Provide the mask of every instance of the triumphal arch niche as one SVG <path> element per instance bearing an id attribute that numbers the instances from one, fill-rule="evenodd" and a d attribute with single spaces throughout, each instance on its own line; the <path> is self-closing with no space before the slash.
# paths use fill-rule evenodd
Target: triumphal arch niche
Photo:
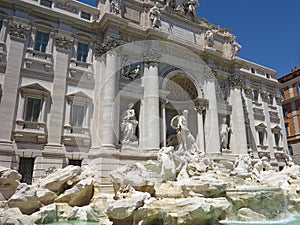
<path id="1" fill-rule="evenodd" d="M 151 2 L 147 5 L 138 3 L 133 6 L 129 1 L 99 1 L 100 14 L 98 22 L 107 26 L 102 43 L 96 52 L 100 61 L 99 74 L 101 83 L 96 89 L 99 93 L 98 106 L 95 112 L 100 120 L 96 122 L 97 140 L 92 144 L 111 154 L 110 148 L 122 152 L 115 154 L 116 158 L 130 158 L 145 155 L 145 159 L 149 158 L 147 154 L 166 146 L 175 146 L 175 149 L 185 148 L 180 140 L 178 125 L 183 117 L 188 128 L 186 135 L 189 140 L 189 144 L 200 151 L 220 158 L 229 157 L 233 159 L 239 154 L 250 154 L 257 158 L 267 156 L 275 168 L 286 164 L 286 138 L 284 133 L 280 99 L 276 78 L 276 71 L 237 57 L 241 46 L 231 31 L 212 24 L 196 16 L 195 10 L 199 5 L 197 1 L 181 1 Z"/>
<path id="2" fill-rule="evenodd" d="M 99 133 L 101 134 L 105 125 L 114 131 L 112 141 L 118 145 L 122 151 L 133 150 L 142 151 L 157 150 L 162 147 L 171 146 L 178 148 L 179 143 L 176 125 L 172 124 L 174 118 L 188 111 L 188 128 L 195 141 L 194 147 L 203 152 L 210 153 L 221 153 L 220 128 L 219 119 L 224 117 L 230 120 L 231 114 L 231 108 L 225 99 L 228 95 L 225 90 L 221 90 L 214 70 L 198 55 L 184 46 L 164 41 L 152 41 L 141 41 L 125 44 L 106 53 L 108 59 L 111 54 L 116 54 L 120 61 L 119 66 L 115 68 L 118 79 L 113 75 L 114 81 L 119 88 L 111 106 L 113 109 L 109 118 L 102 117 Z M 110 76 L 109 75 L 100 90 L 102 92 L 109 88 L 113 84 L 109 82 Z M 224 98 L 217 99 L 217 88 Z M 223 150 L 229 150 L 229 143 Z M 245 147 L 246 152 L 246 137 L 244 133 Z M 106 96 L 99 94 L 103 100 Z M 107 138 L 107 134 L 99 137 Z M 101 115 L 107 115 L 102 111 Z M 242 102 L 241 96 L 237 95 Z M 103 111 L 105 107 L 100 107 Z"/>
<path id="3" fill-rule="evenodd" d="M 103 37 L 103 42 L 100 47 L 102 69 L 100 73 L 101 83 L 97 89 L 100 97 L 98 111 L 99 115 L 99 121 L 95 123 L 99 138 L 95 143 L 101 150 L 118 149 L 124 154 L 128 151 L 134 151 L 125 157 L 146 155 L 150 152 L 154 152 L 165 146 L 174 146 L 181 149 L 179 130 L 177 126 L 181 118 L 185 118 L 188 129 L 187 135 L 194 148 L 202 152 L 221 158 L 229 156 L 233 159 L 239 154 L 246 154 L 250 152 L 256 158 L 267 156 L 274 166 L 284 165 L 286 161 L 286 151 L 285 134 L 282 130 L 283 124 L 275 71 L 240 58 L 238 56 L 241 46 L 231 31 L 212 24 L 205 19 L 198 18 L 194 11 L 200 4 L 196 1 L 181 1 L 151 2 L 147 5 L 138 3 L 134 5 L 126 1 L 99 1 L 100 15 L 98 21 L 106 24 L 106 32 Z"/>

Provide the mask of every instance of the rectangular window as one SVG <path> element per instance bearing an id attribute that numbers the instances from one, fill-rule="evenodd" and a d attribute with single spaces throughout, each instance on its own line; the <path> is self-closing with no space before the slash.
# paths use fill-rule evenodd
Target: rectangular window
<path id="1" fill-rule="evenodd" d="M 270 105 L 273 105 L 273 95 L 271 94 L 269 94 L 269 96 L 268 100 Z"/>
<path id="2" fill-rule="evenodd" d="M 285 100 L 285 94 L 284 89 L 281 89 L 280 92 L 282 99 Z"/>
<path id="3" fill-rule="evenodd" d="M 296 86 L 297 95 L 300 95 L 300 83 L 297 83 Z"/>
<path id="4" fill-rule="evenodd" d="M 281 108 L 283 109 L 283 114 L 284 118 L 288 118 L 288 112 L 287 108 L 283 108 L 285 107 Z"/>
<path id="5" fill-rule="evenodd" d="M 81 105 L 74 105 L 73 103 L 72 108 L 72 116 L 71 125 L 77 127 L 82 127 L 83 125 L 83 123 L 85 115 L 85 107 Z"/>
<path id="6" fill-rule="evenodd" d="M 41 99 L 33 98 L 27 98 L 26 105 L 25 117 L 25 121 L 38 122 L 39 117 L 41 109 L 42 104 L 42 100 Z"/>
<path id="7" fill-rule="evenodd" d="M 36 35 L 35 41 L 35 45 L 34 50 L 42 52 L 46 52 L 46 49 L 48 44 L 49 38 L 49 34 L 40 32 L 37 32 Z"/>
<path id="8" fill-rule="evenodd" d="M 251 68 L 251 73 L 255 74 L 255 69 L 253 68 Z"/>
<path id="9" fill-rule="evenodd" d="M 52 1 L 48 0 L 41 0 L 40 3 L 40 4 L 49 8 L 52 8 Z"/>
<path id="10" fill-rule="evenodd" d="M 90 20 L 91 16 L 91 14 L 89 13 L 83 12 L 82 10 L 81 14 L 81 18 L 88 20 Z"/>
<path id="11" fill-rule="evenodd" d="M 80 168 L 82 164 L 82 160 L 73 160 L 69 159 L 69 165 L 80 166 Z"/>
<path id="12" fill-rule="evenodd" d="M 285 123 L 285 128 L 287 138 L 289 135 L 290 137 L 289 124 L 288 123 Z"/>
<path id="13" fill-rule="evenodd" d="M 259 93 L 258 90 L 254 89 L 253 92 L 253 100 L 254 102 L 258 102 Z"/>
<path id="14" fill-rule="evenodd" d="M 274 133 L 275 146 L 277 146 L 278 148 L 279 144 L 280 136 L 278 133 Z"/>
<path id="15" fill-rule="evenodd" d="M 292 146 L 288 146 L 288 150 L 290 155 L 294 155 Z"/>
<path id="16" fill-rule="evenodd" d="M 34 167 L 34 158 L 30 158 L 20 157 L 19 165 L 19 169 L 18 171 L 22 176 L 21 182 L 27 183 L 28 184 L 32 184 L 33 171 Z"/>
<path id="17" fill-rule="evenodd" d="M 259 143 L 262 147 L 264 144 L 264 131 L 258 131 L 259 139 Z"/>
<path id="18" fill-rule="evenodd" d="M 87 44 L 84 44 L 79 42 L 78 44 L 77 51 L 77 60 L 83 62 L 87 62 L 87 59 L 89 48 Z"/>

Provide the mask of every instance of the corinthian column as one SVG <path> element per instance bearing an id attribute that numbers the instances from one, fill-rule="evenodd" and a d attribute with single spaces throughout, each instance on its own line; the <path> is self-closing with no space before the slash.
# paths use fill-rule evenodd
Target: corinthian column
<path id="1" fill-rule="evenodd" d="M 158 67 L 158 63 L 153 61 L 149 61 L 145 63 L 144 70 L 143 82 L 144 88 L 144 94 L 141 107 L 142 107 L 143 118 L 142 123 L 141 146 L 146 149 L 151 150 L 155 149 L 159 149 L 160 145 L 160 128 L 159 105 L 159 86 Z"/>
<path id="2" fill-rule="evenodd" d="M 116 104 L 116 100 L 118 89 L 119 79 L 119 75 L 120 57 L 118 52 L 115 48 L 106 53 L 106 66 L 104 75 L 101 79 L 102 83 L 101 88 L 101 100 L 102 98 L 101 107 L 101 116 L 99 130 L 102 145 L 100 145 L 104 148 L 115 148 L 117 141 L 118 123 L 119 119 L 117 111 L 118 111 L 118 104 Z"/>
<path id="3" fill-rule="evenodd" d="M 217 100 L 216 95 L 216 91 L 215 84 L 216 80 L 214 71 L 212 71 L 210 67 L 206 71 L 206 97 L 209 101 L 209 104 L 207 110 L 205 126 L 205 131 L 206 149 L 206 153 L 219 153 L 220 151 L 220 145 L 218 115 Z"/>
<path id="4" fill-rule="evenodd" d="M 230 77 L 229 79 L 230 89 L 230 103 L 232 107 L 232 112 L 230 124 L 231 124 L 232 131 L 230 143 L 230 148 L 233 154 L 243 154 L 247 153 L 247 142 L 246 131 L 244 114 L 244 110 L 242 101 L 241 88 L 241 79 L 239 75 L 235 74 L 235 75 Z"/>

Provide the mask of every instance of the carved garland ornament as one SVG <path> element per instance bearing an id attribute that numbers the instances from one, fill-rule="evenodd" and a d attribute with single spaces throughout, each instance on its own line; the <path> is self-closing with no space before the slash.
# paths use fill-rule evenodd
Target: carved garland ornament
<path id="1" fill-rule="evenodd" d="M 108 39 L 102 43 L 100 44 L 96 44 L 95 49 L 95 56 L 98 57 L 102 56 L 102 55 L 111 50 L 116 48 L 121 45 L 120 41 L 115 40 L 115 39 L 110 38 Z"/>
<path id="2" fill-rule="evenodd" d="M 26 40 L 28 36 L 31 30 L 32 29 L 28 26 L 22 24 L 16 23 L 9 23 L 8 30 L 9 34 L 14 37 Z"/>

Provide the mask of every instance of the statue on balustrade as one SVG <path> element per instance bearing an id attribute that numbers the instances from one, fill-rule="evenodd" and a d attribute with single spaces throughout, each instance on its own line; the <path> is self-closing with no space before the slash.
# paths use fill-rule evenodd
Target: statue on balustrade
<path id="1" fill-rule="evenodd" d="M 136 118 L 134 109 L 130 108 L 126 111 L 126 115 L 123 118 L 121 126 L 121 131 L 122 135 L 121 139 L 121 143 L 133 143 L 131 144 L 137 143 L 138 139 L 136 135 L 136 131 L 138 123 L 138 122 Z"/>
<path id="2" fill-rule="evenodd" d="M 177 137 L 179 144 L 178 151 L 184 153 L 193 153 L 197 152 L 197 148 L 195 139 L 191 133 L 188 127 L 188 116 L 189 112 L 188 110 L 184 110 L 182 115 L 178 115 L 172 118 L 171 123 L 171 127 L 174 129 L 176 129 Z"/>
<path id="3" fill-rule="evenodd" d="M 199 5 L 199 4 L 198 0 L 187 0 L 183 3 L 184 9 L 184 11 L 186 15 L 191 15 L 193 19 L 194 18 L 196 17 L 196 7 L 200 6 Z"/>

